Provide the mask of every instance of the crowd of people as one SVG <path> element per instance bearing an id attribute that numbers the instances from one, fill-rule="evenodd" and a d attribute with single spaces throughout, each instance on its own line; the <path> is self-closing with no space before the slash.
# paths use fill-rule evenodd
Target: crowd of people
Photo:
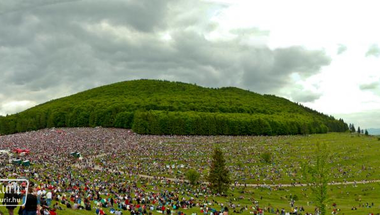
<path id="1" fill-rule="evenodd" d="M 248 199 L 252 203 L 245 205 L 241 205 L 232 200 L 221 202 L 215 201 L 216 197 L 204 183 L 195 188 L 184 182 L 186 170 L 193 169 L 203 173 L 210 166 L 212 150 L 215 144 L 221 146 L 227 160 L 227 165 L 235 185 L 254 184 L 300 183 L 300 166 L 296 159 L 304 158 L 297 155 L 297 150 L 303 150 L 299 147 L 286 147 L 280 144 L 281 138 L 288 138 L 290 142 L 299 137 L 292 136 L 284 137 L 249 137 L 217 136 L 147 136 L 135 134 L 129 130 L 119 129 L 91 128 L 67 128 L 63 129 L 48 129 L 0 137 L 0 149 L 9 150 L 16 148 L 28 149 L 32 152 L 20 158 L 31 161 L 32 166 L 26 167 L 11 164 L 16 155 L 12 158 L 5 154 L 0 155 L 1 169 L 0 178 L 25 178 L 31 181 L 32 187 L 31 194 L 37 197 L 39 208 L 45 214 L 54 214 L 62 210 L 88 210 L 98 214 L 121 214 L 127 211 L 133 214 L 149 214 L 155 211 L 164 214 L 185 214 L 186 210 L 196 208 L 197 214 L 227 214 L 232 212 L 237 213 L 248 211 L 253 214 L 262 214 L 266 212 L 277 214 L 284 214 L 290 210 L 260 205 L 258 200 Z M 344 179 L 356 176 L 351 169 L 338 165 L 333 173 Z M 273 148 L 273 158 L 269 165 L 263 165 L 260 154 Z M 371 174 L 372 167 L 363 167 L 362 170 Z M 295 157 L 288 159 L 281 157 L 293 153 Z M 74 157 L 71 152 L 79 152 L 81 157 Z M 297 206 L 292 207 L 292 212 L 297 211 Z M 298 205 L 298 211 L 302 211 L 303 207 Z"/>

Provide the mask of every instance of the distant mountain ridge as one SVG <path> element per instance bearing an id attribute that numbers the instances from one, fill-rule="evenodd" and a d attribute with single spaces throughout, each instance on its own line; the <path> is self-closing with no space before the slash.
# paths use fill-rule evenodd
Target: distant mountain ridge
<path id="1" fill-rule="evenodd" d="M 371 128 L 367 129 L 368 133 L 371 135 L 380 135 L 380 128 Z"/>
<path id="2" fill-rule="evenodd" d="M 330 131 L 339 132 L 348 130 L 347 124 L 341 119 L 336 119 L 290 101 L 286 99 L 271 95 L 262 95 L 235 87 L 207 88 L 185 83 L 155 80 L 134 80 L 104 86 L 78 93 L 74 95 L 50 101 L 27 110 L 20 113 L 0 118 L 0 134 L 7 134 L 53 127 L 92 127 L 99 126 L 108 127 L 131 128 L 136 132 L 142 134 L 172 134 L 195 135 L 276 135 L 322 133 Z"/>

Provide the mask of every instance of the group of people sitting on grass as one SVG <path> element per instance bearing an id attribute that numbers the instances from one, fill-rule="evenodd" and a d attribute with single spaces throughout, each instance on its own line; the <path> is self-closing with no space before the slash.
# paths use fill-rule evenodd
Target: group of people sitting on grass
<path id="1" fill-rule="evenodd" d="M 23 187 L 16 192 L 14 189 L 7 189 L 7 192 L 4 193 L 4 198 L 3 204 L 5 204 L 9 214 L 11 215 L 15 214 L 22 215 L 37 215 L 35 214 L 44 215 L 57 215 L 56 210 L 61 208 L 57 204 L 51 205 L 52 195 L 49 200 L 49 195 L 43 194 L 31 184 L 31 187 Z M 3 186 L 10 186 L 10 184 L 6 185 Z"/>
<path id="2" fill-rule="evenodd" d="M 237 201 L 216 202 L 213 197 L 217 198 L 205 184 L 194 187 L 181 180 L 172 180 L 158 177 L 162 176 L 183 179 L 186 170 L 192 168 L 202 172 L 210 166 L 212 148 L 213 144 L 219 144 L 223 146 L 227 159 L 236 163 L 233 159 L 241 158 L 241 165 L 227 165 L 236 184 L 243 184 L 250 180 L 271 184 L 278 180 L 292 177 L 298 174 L 299 165 L 295 163 L 282 163 L 274 158 L 273 165 L 260 165 L 260 152 L 265 150 L 263 146 L 277 143 L 281 137 L 275 137 L 271 139 L 260 137 L 210 137 L 194 136 L 190 137 L 166 136 L 142 136 L 122 129 L 82 128 L 69 128 L 67 129 L 51 129 L 5 136 L 0 138 L 0 148 L 6 149 L 21 148 L 31 148 L 31 153 L 23 158 L 31 160 L 32 166 L 26 167 L 8 164 L 10 159 L 7 155 L 0 155 L 0 161 L 3 165 L 0 172 L 0 178 L 25 178 L 33 182 L 33 188 L 32 195 L 36 196 L 41 214 L 55 214 L 61 210 L 84 210 L 91 211 L 97 214 L 121 214 L 127 212 L 133 214 L 148 214 L 154 211 L 164 214 L 174 213 L 179 215 L 195 213 L 200 214 L 224 215 L 228 214 L 228 209 L 236 214 L 248 211 L 254 214 L 262 214 L 266 211 L 283 215 L 286 211 L 271 207 L 260 207 L 259 202 L 252 202 L 251 206 L 238 204 Z M 262 144 L 253 144 L 243 150 L 233 144 L 250 144 L 253 140 Z M 72 156 L 72 152 L 80 152 L 81 157 Z M 284 153 L 285 148 L 280 148 L 277 153 Z"/>

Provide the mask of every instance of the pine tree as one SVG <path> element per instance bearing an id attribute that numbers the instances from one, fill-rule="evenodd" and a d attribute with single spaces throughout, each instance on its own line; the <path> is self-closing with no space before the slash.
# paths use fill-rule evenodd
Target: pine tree
<path id="1" fill-rule="evenodd" d="M 360 127 L 358 127 L 357 132 L 359 135 L 361 132 L 361 131 Z"/>
<path id="2" fill-rule="evenodd" d="M 352 132 L 356 132 L 356 130 L 354 124 L 350 124 L 350 131 Z"/>
<path id="3" fill-rule="evenodd" d="M 365 131 L 365 135 L 368 136 L 369 134 L 367 128 Z"/>
<path id="4" fill-rule="evenodd" d="M 207 180 L 208 178 L 209 185 L 211 189 L 214 193 L 224 194 L 228 191 L 231 181 L 229 177 L 229 172 L 227 168 L 226 169 L 225 160 L 223 154 L 223 152 L 218 148 L 214 148 L 214 153 L 212 157 L 212 162 L 210 167 L 210 171 Z"/>

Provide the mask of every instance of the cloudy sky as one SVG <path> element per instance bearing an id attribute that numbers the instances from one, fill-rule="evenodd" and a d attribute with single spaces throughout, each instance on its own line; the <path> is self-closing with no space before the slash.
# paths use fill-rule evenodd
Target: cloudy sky
<path id="1" fill-rule="evenodd" d="M 174 80 L 211 87 L 234 86 L 264 94 L 276 94 L 338 118 L 342 117 L 347 122 L 367 128 L 380 126 L 380 29 L 378 25 L 378 9 L 380 5 L 377 1 L 357 1 L 321 0 L 317 1 L 297 0 L 278 1 L 266 0 L 108 0 L 0 0 L 0 115 L 11 114 L 50 100 L 109 83 L 142 78 Z"/>

